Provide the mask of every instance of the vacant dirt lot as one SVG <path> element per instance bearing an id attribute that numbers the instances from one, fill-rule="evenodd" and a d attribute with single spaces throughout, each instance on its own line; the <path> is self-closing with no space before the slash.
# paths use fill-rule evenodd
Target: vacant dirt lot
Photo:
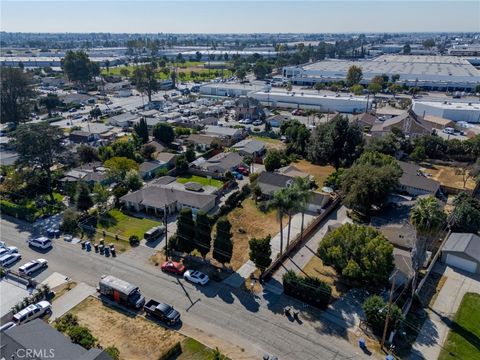
<path id="1" fill-rule="evenodd" d="M 168 330 L 160 326 L 153 322 L 139 316 L 133 317 L 114 308 L 107 307 L 99 300 L 90 296 L 70 312 L 78 316 L 79 322 L 82 326 L 88 327 L 104 348 L 114 345 L 119 349 L 121 359 L 135 360 L 152 359 L 158 359 L 176 343 L 185 339 L 185 337 L 174 331 Z M 135 340 L 131 341 L 134 335 Z"/>
<path id="2" fill-rule="evenodd" d="M 273 139 L 266 137 L 254 136 L 249 137 L 254 140 L 259 141 L 264 143 L 267 150 L 274 149 L 281 150 L 285 149 L 286 145 L 281 140 L 277 139 Z"/>
<path id="3" fill-rule="evenodd" d="M 303 272 L 311 277 L 315 277 L 322 281 L 326 282 L 328 284 L 332 287 L 332 297 L 339 298 L 345 292 L 349 289 L 344 285 L 338 282 L 338 277 L 335 270 L 329 266 L 325 266 L 320 258 L 314 255 L 311 260 L 307 263 L 303 270 Z"/>
<path id="4" fill-rule="evenodd" d="M 424 173 L 430 174 L 432 179 L 439 181 L 441 185 L 461 189 L 465 188 L 471 190 L 475 189 L 475 179 L 471 177 L 467 181 L 464 188 L 463 175 L 456 173 L 456 169 L 453 167 L 438 165 L 432 165 L 432 167 L 424 168 Z"/>
<path id="5" fill-rule="evenodd" d="M 227 216 L 232 225 L 233 243 L 234 243 L 233 252 L 231 263 L 232 268 L 236 270 L 249 259 L 249 240 L 254 237 L 261 238 L 270 234 L 272 237 L 279 233 L 279 223 L 277 220 L 276 214 L 273 210 L 265 214 L 258 210 L 254 201 L 250 199 L 243 200 L 242 206 L 235 209 Z M 284 226 L 286 225 L 286 221 L 284 221 Z"/>
<path id="6" fill-rule="evenodd" d="M 322 187 L 326 179 L 330 174 L 334 172 L 335 169 L 331 166 L 323 166 L 315 165 L 306 160 L 301 160 L 291 165 L 296 167 L 300 170 L 313 176 L 314 176 L 316 182 L 318 186 Z"/>

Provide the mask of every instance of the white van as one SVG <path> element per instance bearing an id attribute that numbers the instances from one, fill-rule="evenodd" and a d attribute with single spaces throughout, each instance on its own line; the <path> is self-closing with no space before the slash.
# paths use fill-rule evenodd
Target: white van
<path id="1" fill-rule="evenodd" d="M 447 127 L 443 129 L 443 132 L 447 134 L 453 135 L 455 133 L 455 129 L 450 127 Z"/>
<path id="2" fill-rule="evenodd" d="M 38 238 L 37 238 L 29 240 L 29 246 L 39 249 L 43 249 L 42 250 L 52 247 L 52 240 L 46 237 L 40 237 Z"/>

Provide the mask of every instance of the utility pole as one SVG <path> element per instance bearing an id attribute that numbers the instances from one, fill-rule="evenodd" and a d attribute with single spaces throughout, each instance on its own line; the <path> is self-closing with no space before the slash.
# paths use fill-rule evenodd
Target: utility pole
<path id="1" fill-rule="evenodd" d="M 387 309 L 387 313 L 385 321 L 383 333 L 381 343 L 381 349 L 385 348 L 384 347 L 385 342 L 387 333 L 388 326 L 390 318 L 392 304 L 394 288 L 395 288 L 395 283 L 397 272 L 398 271 L 395 271 L 392 278 L 392 283 L 390 291 L 388 304 Z"/>
<path id="2" fill-rule="evenodd" d="M 165 247 L 166 257 L 166 261 L 168 261 L 168 229 L 167 212 L 167 205 L 165 205 L 164 210 L 164 216 L 165 234 L 165 240 L 166 244 Z"/>

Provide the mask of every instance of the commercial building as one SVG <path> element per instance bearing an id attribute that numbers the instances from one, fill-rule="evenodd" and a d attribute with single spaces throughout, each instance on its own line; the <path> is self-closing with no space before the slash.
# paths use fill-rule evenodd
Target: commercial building
<path id="1" fill-rule="evenodd" d="M 232 97 L 247 96 L 251 93 L 257 91 L 262 90 L 267 88 L 267 86 L 255 85 L 250 84 L 232 83 L 213 83 L 200 86 L 200 92 L 202 95 L 217 96 L 227 96 Z"/>
<path id="2" fill-rule="evenodd" d="M 363 76 L 361 83 L 367 85 L 375 76 L 384 74 L 400 76 L 398 83 L 410 86 L 416 86 L 428 90 L 459 90 L 472 91 L 480 82 L 480 71 L 473 66 L 470 62 L 463 58 L 451 56 L 425 56 L 403 55 L 383 55 L 373 59 L 356 61 L 344 60 L 327 60 L 300 66 L 288 66 L 283 68 L 283 76 L 285 80 L 290 81 L 294 84 L 307 85 L 312 85 L 318 82 L 327 83 L 345 80 L 349 69 L 353 64 L 362 68 Z"/>
<path id="3" fill-rule="evenodd" d="M 472 123 L 480 123 L 480 102 L 471 102 L 467 103 L 463 102 L 454 102 L 446 101 L 442 102 L 428 101 L 421 101 L 413 100 L 413 109 L 417 114 L 422 116 L 429 115 L 451 120 L 456 122 L 460 121 Z"/>

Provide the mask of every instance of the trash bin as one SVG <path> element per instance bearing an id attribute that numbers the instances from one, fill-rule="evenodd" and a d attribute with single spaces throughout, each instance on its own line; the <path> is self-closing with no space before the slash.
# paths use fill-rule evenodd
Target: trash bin
<path id="1" fill-rule="evenodd" d="M 104 248 L 104 253 L 106 257 L 109 257 L 110 255 L 110 249 L 108 246 Z"/>
<path id="2" fill-rule="evenodd" d="M 86 242 L 85 241 L 81 241 L 81 244 L 80 242 L 82 249 L 85 249 L 86 244 L 85 246 Z"/>
<path id="3" fill-rule="evenodd" d="M 96 253 L 98 253 L 99 249 L 99 245 L 95 243 L 94 246 L 93 244 Z"/>
<path id="4" fill-rule="evenodd" d="M 91 251 L 91 244 L 88 240 L 85 245 L 86 245 L 86 251 Z"/>
<path id="5" fill-rule="evenodd" d="M 99 245 L 99 250 L 100 254 L 103 254 L 104 252 L 104 245 L 102 244 Z"/>
<path id="6" fill-rule="evenodd" d="M 359 347 L 362 349 L 366 349 L 366 342 L 364 338 L 360 338 L 359 341 Z"/>

